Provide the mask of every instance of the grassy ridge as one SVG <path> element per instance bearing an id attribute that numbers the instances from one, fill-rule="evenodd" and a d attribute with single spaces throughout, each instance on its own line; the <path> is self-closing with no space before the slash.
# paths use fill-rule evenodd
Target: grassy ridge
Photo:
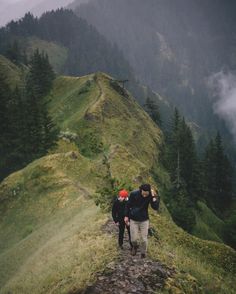
<path id="1" fill-rule="evenodd" d="M 93 279 L 93 274 L 96 270 L 100 269 L 117 254 L 113 249 L 114 244 L 112 239 L 101 231 L 101 226 L 106 221 L 107 216 L 101 213 L 90 198 L 94 185 L 89 185 L 91 172 L 93 165 L 90 161 L 80 156 L 77 151 L 77 159 L 71 158 L 69 153 L 50 155 L 34 162 L 21 171 L 10 176 L 0 185 L 1 204 L 0 257 L 1 267 L 0 274 L 1 294 L 10 291 L 14 293 L 44 293 L 50 290 L 54 293 L 60 293 L 68 291 L 74 287 L 78 288 L 83 287 Z"/>
<path id="2" fill-rule="evenodd" d="M 0 186 L 0 261 L 1 265 L 0 276 L 1 293 L 67 293 L 74 289 L 83 289 L 93 281 L 96 271 L 103 270 L 106 264 L 117 257 L 116 240 L 103 232 L 101 228 L 108 216 L 100 211 L 94 204 L 92 197 L 97 188 L 106 186 L 106 167 L 103 162 L 104 154 L 108 159 L 112 176 L 121 179 L 125 179 L 136 187 L 143 181 L 149 181 L 159 186 L 160 192 L 164 186 L 168 186 L 168 176 L 159 163 L 159 152 L 162 141 L 162 136 L 160 131 L 130 95 L 120 87 L 114 84 L 109 76 L 99 73 L 79 78 L 65 77 L 58 77 L 54 84 L 54 88 L 50 96 L 50 111 L 60 129 L 74 135 L 73 143 L 61 139 L 56 149 L 46 156 L 32 163 L 22 170 L 9 176 Z M 176 268 L 176 276 L 166 284 L 166 293 L 231 293 L 235 290 L 234 279 L 236 259 L 235 251 L 224 245 L 214 242 L 201 240 L 186 233 L 174 224 L 166 208 L 162 202 L 160 214 L 151 214 L 151 222 L 158 234 L 150 239 L 149 253 L 152 257 Z M 202 222 L 210 224 L 209 219 L 204 219 L 208 213 L 202 204 Z M 151 175 L 154 170 L 159 182 L 155 182 Z M 216 222 L 215 232 L 219 224 Z"/>

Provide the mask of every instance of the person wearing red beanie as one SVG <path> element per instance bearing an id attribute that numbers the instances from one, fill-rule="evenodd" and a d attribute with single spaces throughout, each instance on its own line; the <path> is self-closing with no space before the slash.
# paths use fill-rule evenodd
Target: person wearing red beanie
<path id="1" fill-rule="evenodd" d="M 125 211 L 126 201 L 127 203 L 129 194 L 127 190 L 124 189 L 119 191 L 118 196 L 113 205 L 112 210 L 112 217 L 115 223 L 119 228 L 119 230 L 118 243 L 121 249 L 123 249 L 123 243 L 125 228 L 126 227 L 128 234 L 129 238 L 129 242 L 132 249 L 132 245 L 130 235 L 130 230 L 128 225 L 126 225 L 124 221 Z"/>

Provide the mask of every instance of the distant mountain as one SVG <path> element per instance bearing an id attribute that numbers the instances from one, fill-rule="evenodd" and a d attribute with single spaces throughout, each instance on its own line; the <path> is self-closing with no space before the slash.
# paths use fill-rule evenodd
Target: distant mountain
<path id="1" fill-rule="evenodd" d="M 74 0 L 13 0 L 9 1 L 5 0 L 1 0 L 0 3 L 0 26 L 2 26 L 9 22 L 9 21 L 18 19 L 24 16 L 25 13 L 31 11 L 35 16 L 39 16 L 43 13 L 50 10 L 55 9 L 62 7 L 65 7 L 73 1 Z M 77 4 L 82 3 L 89 1 L 87 0 L 79 0 Z"/>
<path id="2" fill-rule="evenodd" d="M 228 132 L 224 122 L 214 113 L 213 106 L 215 102 L 212 98 L 206 83 L 207 79 L 214 73 L 226 68 L 236 70 L 236 36 L 234 28 L 236 27 L 236 6 L 235 1 L 213 0 L 181 0 L 177 1 L 167 0 L 118 0 L 94 0 L 75 9 L 76 13 L 93 25 L 110 41 L 116 42 L 133 68 L 136 75 L 142 82 L 165 97 L 169 98 L 183 113 L 189 120 L 194 121 L 202 127 L 214 133 L 217 128 L 223 133 Z M 72 5 L 76 6 L 76 0 Z"/>
<path id="3" fill-rule="evenodd" d="M 12 21 L 7 26 L 0 29 L 0 52 L 11 59 L 12 54 L 9 55 L 9 50 L 12 51 L 15 43 L 17 43 L 20 53 L 32 51 L 30 47 L 40 47 L 46 51 L 56 44 L 65 49 L 65 53 L 66 57 L 59 73 L 74 75 L 83 75 L 98 71 L 103 71 L 112 74 L 117 77 L 128 77 L 132 75 L 132 70 L 117 46 L 110 43 L 106 39 L 84 20 L 77 17 L 71 10 L 60 9 L 45 13 L 38 19 L 28 12 L 23 18 L 16 22 Z M 42 45 L 45 41 L 49 44 Z"/>
<path id="4" fill-rule="evenodd" d="M 138 101 L 143 104 L 147 96 L 154 97 L 160 104 L 162 110 L 165 115 L 164 120 L 169 117 L 170 109 L 168 102 L 152 91 L 148 87 L 144 87 L 136 78 L 131 67 L 121 51 L 116 44 L 108 41 L 92 26 L 88 25 L 87 21 L 76 16 L 71 10 L 62 9 L 45 13 L 38 19 L 31 14 L 26 14 L 23 18 L 16 22 L 12 21 L 7 26 L 0 29 L 0 54 L 4 55 L 12 60 L 17 53 L 11 52 L 18 49 L 13 47 L 16 42 L 22 55 L 25 52 L 28 57 L 32 54 L 33 50 L 38 48 L 42 51 L 47 52 L 49 59 L 57 73 L 77 76 L 89 74 L 92 72 L 102 71 L 112 75 L 117 79 L 130 81 L 126 85 Z"/>

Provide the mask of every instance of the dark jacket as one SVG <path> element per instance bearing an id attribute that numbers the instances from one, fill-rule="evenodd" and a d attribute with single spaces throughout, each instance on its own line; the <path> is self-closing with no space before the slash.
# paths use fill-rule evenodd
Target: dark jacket
<path id="1" fill-rule="evenodd" d="M 112 217 L 114 221 L 114 222 L 118 223 L 116 222 L 124 222 L 125 212 L 125 207 L 127 202 L 126 200 L 122 201 L 120 201 L 117 199 L 116 199 L 113 205 L 112 210 Z"/>
<path id="2" fill-rule="evenodd" d="M 154 210 L 158 210 L 159 206 L 160 199 L 158 195 L 158 197 L 156 197 L 156 201 L 153 201 L 153 197 L 150 195 L 146 197 L 142 196 L 140 191 L 138 190 L 134 190 L 136 191 L 131 192 L 129 199 L 126 204 L 125 215 L 126 216 L 133 220 L 138 221 L 145 221 L 149 219 L 148 210 L 149 203 Z"/>

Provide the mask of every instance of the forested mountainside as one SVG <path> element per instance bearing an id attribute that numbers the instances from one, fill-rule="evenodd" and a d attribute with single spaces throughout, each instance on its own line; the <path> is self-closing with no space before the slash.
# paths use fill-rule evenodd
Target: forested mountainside
<path id="1" fill-rule="evenodd" d="M 224 133 L 227 141 L 232 141 L 232 137 L 229 133 L 233 126 L 228 114 L 216 108 L 217 95 L 216 98 L 208 86 L 208 79 L 215 73 L 225 70 L 235 71 L 236 67 L 235 49 L 236 45 L 235 26 L 235 18 L 236 6 L 234 1 L 210 0 L 205 1 L 187 0 L 173 1 L 169 0 L 165 1 L 161 0 L 156 1 L 150 0 L 146 1 L 136 0 L 127 1 L 123 0 L 118 1 L 112 0 L 93 0 L 76 8 L 75 12 L 92 24 L 109 40 L 117 43 L 122 50 L 125 57 L 129 62 L 140 81 L 170 100 L 173 104 L 177 106 L 187 119 L 196 123 L 212 134 L 217 129 Z M 202 136 L 202 141 L 206 143 L 208 136 Z M 76 0 L 72 7 L 76 7 Z"/>

